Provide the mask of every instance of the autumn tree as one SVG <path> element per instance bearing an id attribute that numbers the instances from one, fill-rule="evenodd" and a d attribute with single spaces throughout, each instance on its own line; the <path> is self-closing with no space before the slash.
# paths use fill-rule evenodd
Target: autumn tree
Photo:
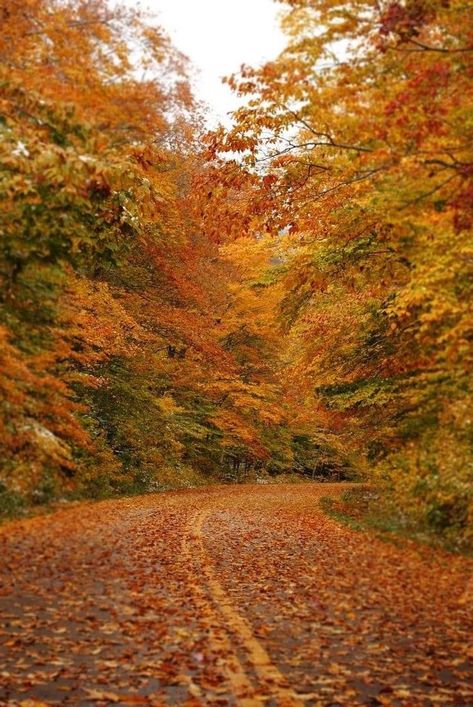
<path id="1" fill-rule="evenodd" d="M 473 39 L 470 8 L 462 0 L 411 2 L 356 0 L 342 4 L 327 0 L 291 0 L 283 21 L 290 40 L 285 52 L 259 69 L 246 68 L 229 82 L 247 102 L 237 111 L 234 129 L 211 137 L 210 150 L 239 152 L 245 164 L 262 178 L 259 199 L 266 199 L 267 224 L 276 238 L 286 240 L 287 271 L 281 312 L 288 337 L 288 362 L 294 384 L 306 390 L 308 404 L 316 408 L 322 426 L 335 443 L 358 452 L 360 466 L 373 478 L 384 480 L 403 523 L 414 519 L 436 530 L 468 535 L 471 524 L 472 411 L 471 406 L 471 291 L 472 169 L 470 112 Z"/>
<path id="2" fill-rule="evenodd" d="M 208 194 L 216 180 L 226 181 L 224 164 L 205 165 L 198 138 L 201 132 L 200 110 L 190 94 L 185 59 L 176 52 L 160 28 L 140 12 L 102 1 L 72 3 L 32 1 L 3 3 L 0 43 L 2 116 L 0 189 L 4 206 L 2 214 L 1 285 L 2 426 L 0 436 L 3 465 L 0 473 L 5 504 L 46 500 L 60 493 L 99 495 L 127 490 L 145 490 L 201 481 L 209 476 L 235 476 L 277 458 L 277 469 L 291 463 L 276 373 L 278 338 L 273 323 L 277 293 L 262 282 L 271 262 L 269 243 L 257 243 L 253 178 L 241 171 L 244 200 L 229 199 L 224 189 L 216 214 Z"/>
<path id="3" fill-rule="evenodd" d="M 163 34 L 135 12 L 103 3 L 9 3 L 2 6 L 2 161 L 1 186 L 3 203 L 2 288 L 3 356 L 3 484 L 11 491 L 41 498 L 58 487 L 104 489 L 115 483 L 128 484 L 148 473 L 142 453 L 151 446 L 150 459 L 156 462 L 178 444 L 169 424 L 169 407 L 158 404 L 168 376 L 161 362 L 162 352 L 174 343 L 167 322 L 157 322 L 156 313 L 166 300 L 162 287 L 174 298 L 173 258 L 185 258 L 186 225 L 178 209 L 186 163 L 199 119 L 191 117 L 192 101 L 185 75 L 185 63 Z M 144 78 L 137 79 L 136 60 L 141 60 Z M 133 377 L 131 386 L 121 379 Z"/>

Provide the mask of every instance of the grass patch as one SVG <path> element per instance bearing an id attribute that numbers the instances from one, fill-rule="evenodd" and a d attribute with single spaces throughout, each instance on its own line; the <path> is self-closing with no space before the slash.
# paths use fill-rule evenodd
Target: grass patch
<path id="1" fill-rule="evenodd" d="M 415 522 L 403 515 L 399 511 L 382 492 L 374 487 L 366 486 L 347 489 L 339 498 L 322 497 L 320 501 L 321 508 L 327 515 L 357 531 L 374 532 L 379 539 L 400 546 L 410 541 L 415 543 L 469 556 L 473 555 L 473 550 L 450 535 L 436 533 L 430 528 Z"/>
<path id="2" fill-rule="evenodd" d="M 320 506 L 326 514 L 356 530 L 363 530 L 367 529 L 367 522 L 373 503 L 379 499 L 379 494 L 370 488 L 365 486 L 357 488 L 351 488 L 343 493 L 339 498 L 327 497 L 322 497 L 320 501 Z"/>
<path id="3" fill-rule="evenodd" d="M 25 502 L 22 496 L 17 492 L 8 489 L 0 483 L 0 520 L 5 519 L 7 520 L 12 518 L 19 517 L 25 514 Z"/>

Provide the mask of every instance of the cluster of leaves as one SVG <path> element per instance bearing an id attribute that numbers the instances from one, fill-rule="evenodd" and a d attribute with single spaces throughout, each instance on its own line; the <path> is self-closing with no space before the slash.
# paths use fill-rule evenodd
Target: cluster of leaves
<path id="1" fill-rule="evenodd" d="M 473 28 L 470 7 L 464 0 L 352 0 L 342 3 L 331 0 L 288 0 L 284 21 L 290 44 L 277 59 L 257 69 L 246 68 L 229 82 L 248 101 L 237 111 L 234 129 L 212 136 L 210 151 L 239 152 L 248 169 L 261 177 L 257 198 L 268 228 L 278 241 L 283 264 L 281 316 L 286 332 L 287 384 L 329 441 L 358 456 L 360 465 L 390 491 L 394 509 L 405 523 L 413 522 L 469 540 L 473 521 L 472 297 L 473 269 L 471 232 L 473 224 L 472 89 Z"/>

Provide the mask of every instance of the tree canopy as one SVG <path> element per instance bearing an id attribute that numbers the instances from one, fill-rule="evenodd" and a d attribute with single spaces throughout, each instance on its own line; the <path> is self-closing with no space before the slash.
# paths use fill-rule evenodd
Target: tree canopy
<path id="1" fill-rule="evenodd" d="M 288 45 L 278 58 L 258 68 L 245 67 L 227 81 L 243 99 L 230 130 L 222 128 L 204 136 L 202 109 L 191 93 L 188 63 L 153 19 L 138 11 L 100 0 L 7 1 L 1 4 L 0 62 L 0 191 L 2 199 L 0 265 L 0 412 L 1 495 L 6 509 L 63 495 L 98 495 L 239 478 L 242 474 L 294 472 L 311 477 L 366 478 L 382 488 L 391 512 L 401 520 L 465 539 L 472 537 L 472 244 L 473 209 L 472 114 L 473 28 L 466 0 L 290 0 L 283 4 Z"/>

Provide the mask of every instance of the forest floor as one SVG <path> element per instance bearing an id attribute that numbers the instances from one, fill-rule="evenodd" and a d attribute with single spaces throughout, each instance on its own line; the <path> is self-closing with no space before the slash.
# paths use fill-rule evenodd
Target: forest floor
<path id="1" fill-rule="evenodd" d="M 136 704 L 157 705 L 473 705 L 473 673 L 472 560 L 406 542 L 398 546 L 342 525 L 322 512 L 319 498 L 340 493 L 346 485 L 289 485 L 216 487 L 77 505 L 50 515 L 5 524 L 0 531 L 0 704 L 27 707 L 61 704 L 82 705 Z"/>

